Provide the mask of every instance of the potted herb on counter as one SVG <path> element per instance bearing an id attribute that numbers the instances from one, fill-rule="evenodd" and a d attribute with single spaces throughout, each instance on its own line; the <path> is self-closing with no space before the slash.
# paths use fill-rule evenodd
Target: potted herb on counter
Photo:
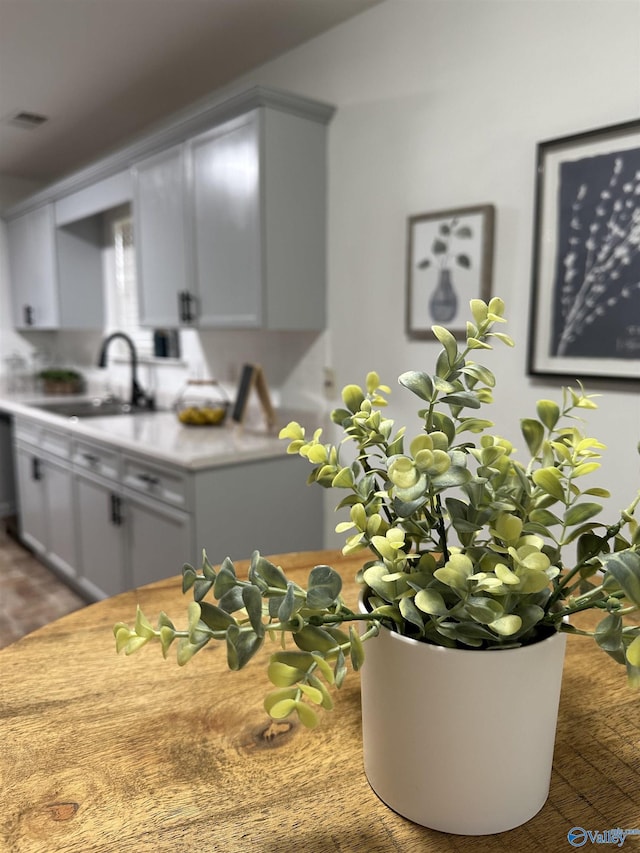
<path id="1" fill-rule="evenodd" d="M 41 381 L 44 394 L 53 394 L 64 395 L 81 393 L 84 389 L 84 380 L 81 374 L 75 370 L 62 368 L 50 368 L 40 371 L 37 378 Z"/>

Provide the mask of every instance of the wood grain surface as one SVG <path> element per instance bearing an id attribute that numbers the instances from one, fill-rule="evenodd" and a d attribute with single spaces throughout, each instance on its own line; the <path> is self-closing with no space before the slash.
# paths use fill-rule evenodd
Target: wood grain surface
<path id="1" fill-rule="evenodd" d="M 416 826 L 387 809 L 369 789 L 362 767 L 358 676 L 351 673 L 336 698 L 336 710 L 324 714 L 320 726 L 312 731 L 269 720 L 261 706 L 268 678 L 258 659 L 241 673 L 228 673 L 224 648 L 211 644 L 184 668 L 162 658 L 159 646 L 149 646 L 130 658 L 116 655 L 111 626 L 117 621 L 133 622 L 137 602 L 153 620 L 162 608 L 182 626 L 187 603 L 177 577 L 114 597 L 64 617 L 0 651 L 0 852 L 5 853 L 234 853 L 360 853 L 478 851 L 571 851 L 566 834 L 575 825 L 594 831 L 615 828 L 640 829 L 640 761 L 639 696 L 627 688 L 624 673 L 588 640 L 569 636 L 550 799 L 540 813 L 525 826 L 496 836 L 474 837 L 446 835 Z M 329 562 L 344 575 L 346 601 L 354 606 L 357 592 L 353 578 L 360 558 L 345 559 L 335 551 L 282 555 L 275 559 L 300 583 L 313 565 Z M 631 837 L 624 846 L 633 850 L 640 839 Z"/>

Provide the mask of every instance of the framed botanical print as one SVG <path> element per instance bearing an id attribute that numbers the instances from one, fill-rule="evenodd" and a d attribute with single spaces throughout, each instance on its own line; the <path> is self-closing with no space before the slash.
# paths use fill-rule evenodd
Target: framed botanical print
<path id="1" fill-rule="evenodd" d="M 459 338 L 465 338 L 469 301 L 473 298 L 490 299 L 495 210 L 493 205 L 485 204 L 476 206 L 446 210 L 412 216 L 408 220 L 406 330 L 410 338 L 431 337 L 431 326 L 443 324 Z"/>
<path id="2" fill-rule="evenodd" d="M 529 345 L 529 373 L 534 374 L 560 374 L 573 377 L 592 376 L 639 379 L 640 375 L 640 120 L 538 143 L 537 151 L 537 176 L 532 293 Z"/>

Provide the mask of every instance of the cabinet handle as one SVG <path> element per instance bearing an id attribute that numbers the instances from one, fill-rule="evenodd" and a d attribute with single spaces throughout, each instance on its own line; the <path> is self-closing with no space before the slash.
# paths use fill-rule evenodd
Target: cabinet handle
<path id="1" fill-rule="evenodd" d="M 29 305 L 24 305 L 23 310 L 24 322 L 26 326 L 32 326 L 34 323 L 33 306 Z"/>
<path id="2" fill-rule="evenodd" d="M 36 457 L 32 457 L 32 480 L 37 481 L 42 480 L 41 460 Z"/>
<path id="3" fill-rule="evenodd" d="M 99 457 L 93 454 L 89 453 L 83 453 L 82 455 L 86 462 L 92 467 L 97 466 L 100 461 Z"/>
<path id="4" fill-rule="evenodd" d="M 179 310 L 179 316 L 180 322 L 187 323 L 191 323 L 195 321 L 195 307 L 194 309 L 195 297 L 187 290 L 178 292 Z"/>
<path id="5" fill-rule="evenodd" d="M 146 484 L 146 485 L 154 487 L 160 485 L 160 480 L 158 477 L 145 473 L 137 474 L 137 478 Z"/>
<path id="6" fill-rule="evenodd" d="M 111 507 L 111 523 L 116 526 L 121 526 L 123 521 L 121 507 L 121 498 L 117 495 L 112 493 L 110 497 Z"/>
<path id="7" fill-rule="evenodd" d="M 194 297 L 189 291 L 185 291 L 185 296 L 186 322 L 190 323 L 194 321 L 195 318 L 193 308 Z"/>
<path id="8" fill-rule="evenodd" d="M 179 311 L 179 318 L 180 322 L 187 322 L 186 291 L 181 291 L 178 293 Z"/>

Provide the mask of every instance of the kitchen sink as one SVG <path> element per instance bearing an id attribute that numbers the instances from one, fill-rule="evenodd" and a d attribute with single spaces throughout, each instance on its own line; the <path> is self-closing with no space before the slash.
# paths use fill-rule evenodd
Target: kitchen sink
<path id="1" fill-rule="evenodd" d="M 41 402 L 32 404 L 35 408 L 65 417 L 82 419 L 86 418 L 116 415 L 130 415 L 148 412 L 150 409 L 135 407 L 122 400 L 115 398 L 104 398 L 96 397 L 87 399 L 75 400 L 60 400 Z"/>

